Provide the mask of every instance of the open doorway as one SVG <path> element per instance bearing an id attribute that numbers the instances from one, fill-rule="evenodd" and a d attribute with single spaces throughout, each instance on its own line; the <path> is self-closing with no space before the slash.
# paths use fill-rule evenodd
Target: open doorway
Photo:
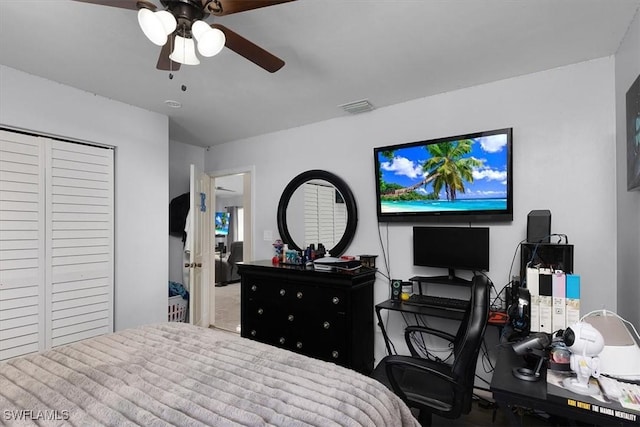
<path id="1" fill-rule="evenodd" d="M 241 171 L 239 172 L 229 172 L 211 173 L 214 201 L 214 214 L 215 230 L 213 240 L 214 252 L 214 271 L 211 282 L 211 295 L 210 324 L 215 327 L 233 332 L 240 333 L 240 277 L 237 271 L 237 263 L 251 260 L 252 253 L 251 184 L 251 171 Z"/>

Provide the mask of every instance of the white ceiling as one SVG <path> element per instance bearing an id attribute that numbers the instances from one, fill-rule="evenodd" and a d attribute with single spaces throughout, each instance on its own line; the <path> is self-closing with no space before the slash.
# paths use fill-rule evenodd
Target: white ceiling
<path id="1" fill-rule="evenodd" d="M 346 115 L 337 105 L 367 98 L 377 108 L 418 98 L 614 54 L 640 5 L 640 0 L 301 0 L 208 20 L 222 24 L 286 61 L 286 66 L 272 75 L 226 48 L 214 58 L 202 58 L 199 66 L 183 66 L 170 80 L 169 73 L 154 69 L 160 49 L 147 40 L 139 28 L 135 11 L 62 0 L 0 0 L 0 64 L 170 116 L 170 139 L 195 145 L 209 146 Z M 163 103 L 168 99 L 182 102 L 182 109 L 171 109 Z"/>
<path id="2" fill-rule="evenodd" d="M 234 175 L 220 176 L 215 178 L 215 193 L 216 197 L 223 198 L 235 198 L 239 196 L 243 195 L 243 182 L 244 182 L 242 174 L 232 174 Z"/>

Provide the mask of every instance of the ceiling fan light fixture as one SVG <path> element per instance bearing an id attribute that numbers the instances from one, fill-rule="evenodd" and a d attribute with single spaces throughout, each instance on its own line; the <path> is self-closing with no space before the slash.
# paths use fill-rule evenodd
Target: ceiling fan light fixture
<path id="1" fill-rule="evenodd" d="M 159 18 L 163 25 L 166 35 L 168 36 L 176 30 L 177 26 L 177 22 L 175 16 L 166 10 L 162 10 L 155 12 L 155 16 Z"/>
<path id="2" fill-rule="evenodd" d="M 206 57 L 211 57 L 219 53 L 226 43 L 226 38 L 223 32 L 219 29 L 210 27 L 206 22 L 199 20 L 192 24 L 192 33 L 197 42 L 197 49 L 200 54 Z"/>
<path id="3" fill-rule="evenodd" d="M 173 15 L 166 11 L 162 11 L 154 12 L 146 8 L 141 8 L 138 12 L 138 21 L 141 28 L 146 37 L 153 43 L 159 46 L 165 45 L 167 41 L 167 36 L 175 30 L 177 23 Z"/>
<path id="4" fill-rule="evenodd" d="M 193 38 L 186 38 L 176 35 L 175 37 L 174 48 L 173 52 L 168 56 L 172 61 L 187 65 L 196 65 L 201 64 L 195 53 L 195 44 Z"/>

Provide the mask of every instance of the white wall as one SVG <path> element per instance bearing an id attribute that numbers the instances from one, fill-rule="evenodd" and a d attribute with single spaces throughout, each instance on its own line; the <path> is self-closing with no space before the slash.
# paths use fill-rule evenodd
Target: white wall
<path id="1" fill-rule="evenodd" d="M 0 125 L 60 137 L 115 146 L 115 329 L 119 330 L 153 322 L 167 321 L 167 267 L 165 261 L 168 256 L 167 232 L 168 225 L 168 118 L 164 116 L 104 98 L 28 74 L 0 65 Z"/>
<path id="2" fill-rule="evenodd" d="M 510 279 L 510 264 L 519 242 L 526 237 L 526 216 L 532 209 L 550 209 L 552 213 L 552 232 L 567 234 L 575 249 L 574 271 L 582 276 L 582 312 L 600 308 L 616 309 L 616 220 L 614 58 L 610 57 L 403 103 L 356 116 L 345 117 L 212 147 L 206 158 L 206 171 L 255 164 L 255 259 L 266 259 L 272 256 L 271 241 L 263 241 L 263 231 L 270 230 L 277 236 L 276 210 L 280 194 L 288 182 L 300 172 L 316 168 L 330 171 L 345 179 L 355 194 L 359 215 L 358 227 L 354 241 L 346 251 L 350 254 L 381 254 L 375 205 L 375 178 L 373 168 L 373 147 L 506 127 L 514 128 L 514 219 L 512 223 L 491 225 L 490 276 L 499 290 Z M 411 224 L 380 225 L 383 237 L 389 234 L 389 254 L 392 277 L 406 279 L 414 275 L 442 274 L 442 271 L 413 267 L 411 259 Z M 375 288 L 375 302 L 388 298 L 388 283 L 379 276 Z M 390 324 L 396 343 L 400 343 L 401 319 L 392 316 Z M 376 343 L 376 360 L 383 355 L 382 338 L 377 330 Z M 382 257 L 378 256 L 377 266 L 382 268 Z"/>
<path id="3" fill-rule="evenodd" d="M 169 141 L 169 200 L 190 191 L 190 165 L 193 164 L 201 170 L 204 170 L 204 158 L 205 148 L 182 143 L 174 141 Z M 184 284 L 183 275 L 183 259 L 184 247 L 181 237 L 169 236 L 169 280 Z"/>
<path id="4" fill-rule="evenodd" d="M 617 297 L 618 309 L 617 313 L 630 321 L 640 328 L 640 265 L 640 191 L 627 192 L 626 177 L 627 170 L 626 165 L 626 93 L 631 85 L 640 74 L 640 12 L 637 13 L 615 57 L 616 133 L 617 151 L 616 156 L 617 172 L 617 222 L 618 226 L 617 235 L 617 255 L 618 293 Z"/>

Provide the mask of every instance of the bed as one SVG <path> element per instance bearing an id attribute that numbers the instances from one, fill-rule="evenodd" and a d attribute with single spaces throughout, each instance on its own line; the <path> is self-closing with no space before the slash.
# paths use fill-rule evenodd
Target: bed
<path id="1" fill-rule="evenodd" d="M 219 330 L 196 327 L 188 324 L 171 322 L 162 324 L 144 326 L 86 340 L 38 354 L 24 356 L 0 363 L 0 423 L 23 425 L 39 424 L 52 425 L 92 425 L 197 426 L 201 425 L 228 426 L 248 425 L 253 426 L 419 426 L 407 406 L 383 385 L 372 379 L 345 368 L 250 340 Z"/>

